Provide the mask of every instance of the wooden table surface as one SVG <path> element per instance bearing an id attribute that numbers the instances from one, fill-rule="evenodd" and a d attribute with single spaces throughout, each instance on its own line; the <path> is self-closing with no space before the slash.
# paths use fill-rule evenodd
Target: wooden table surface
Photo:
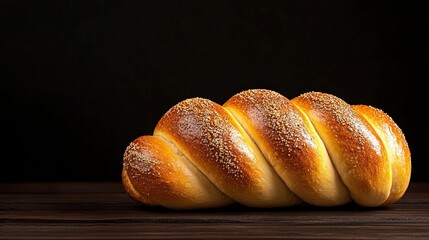
<path id="1" fill-rule="evenodd" d="M 189 211 L 174 211 L 161 208 L 146 208 L 133 201 L 125 193 L 120 183 L 10 183 L 0 185 L 0 239 L 173 239 L 228 239 L 237 238 L 248 239 L 253 238 L 330 239 L 429 239 L 429 183 L 412 183 L 404 197 L 398 202 L 387 207 L 375 208 L 364 208 L 351 204 L 342 207 L 328 208 L 313 207 L 306 205 L 291 208 L 275 209 L 251 209 L 236 205 L 220 209 Z"/>

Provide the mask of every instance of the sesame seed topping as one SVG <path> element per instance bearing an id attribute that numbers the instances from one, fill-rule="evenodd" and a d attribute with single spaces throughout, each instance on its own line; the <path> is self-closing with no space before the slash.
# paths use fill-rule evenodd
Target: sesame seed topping
<path id="1" fill-rule="evenodd" d="M 158 164 L 159 164 L 156 160 L 151 157 L 147 151 L 143 151 L 139 144 L 135 142 L 131 142 L 124 152 L 123 162 L 123 166 L 131 178 L 135 179 L 139 177 L 144 177 L 150 175 L 155 175 L 159 176 L 160 172 L 155 169 Z"/>
<path id="2" fill-rule="evenodd" d="M 337 141 L 357 142 L 359 144 L 349 148 L 352 151 L 362 150 L 368 143 L 376 150 L 377 154 L 381 155 L 381 145 L 374 132 L 370 131 L 370 127 L 350 105 L 343 100 L 333 95 L 317 92 L 309 92 L 301 95 L 300 97 L 310 101 L 314 109 L 321 109 L 325 113 L 329 113 L 332 117 L 333 122 L 326 125 L 337 134 Z M 321 116 L 321 120 L 327 120 L 327 116 Z M 349 134 L 342 134 L 342 129 L 347 131 Z"/>
<path id="3" fill-rule="evenodd" d="M 215 166 L 220 166 L 226 177 L 232 177 L 236 179 L 244 178 L 242 167 L 246 162 L 240 160 L 240 154 L 249 154 L 248 147 L 243 141 L 242 137 L 236 126 L 234 126 L 231 118 L 223 107 L 207 99 L 201 98 L 190 98 L 179 103 L 169 110 L 163 118 L 165 122 L 161 119 L 160 126 L 169 129 L 170 134 L 184 140 L 185 144 L 189 146 L 193 146 L 191 153 L 198 159 L 202 159 L 208 163 Z"/>
<path id="4" fill-rule="evenodd" d="M 233 100 L 238 106 L 245 105 L 250 110 L 245 114 L 250 114 L 252 119 L 259 119 L 256 121 L 263 125 L 261 127 L 267 133 L 265 137 L 271 139 L 276 147 L 275 154 L 287 155 L 288 157 L 293 156 L 291 159 L 300 160 L 295 156 L 301 153 L 303 148 L 310 147 L 315 147 L 314 139 L 308 134 L 302 114 L 291 102 L 291 101 L 277 92 L 263 89 L 250 89 L 237 94 Z"/>

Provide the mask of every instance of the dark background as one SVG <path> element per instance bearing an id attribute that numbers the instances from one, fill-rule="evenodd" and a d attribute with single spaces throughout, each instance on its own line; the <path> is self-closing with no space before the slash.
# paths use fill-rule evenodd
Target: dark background
<path id="1" fill-rule="evenodd" d="M 13 1 L 0 3 L 0 27 L 1 129 L 2 135 L 0 182 L 42 181 L 120 181 L 123 151 L 129 142 L 141 135 L 151 134 L 157 122 L 168 109 L 180 101 L 190 97 L 204 97 L 222 104 L 235 93 L 252 88 L 265 88 L 274 90 L 291 99 L 306 91 L 320 91 L 333 94 L 352 104 L 362 103 L 380 108 L 389 114 L 402 129 L 407 139 L 412 153 L 412 181 L 429 181 L 427 151 L 428 124 L 422 115 L 427 109 L 427 87 L 423 84 L 427 79 L 427 39 L 423 37 L 427 30 L 425 8 L 412 1 L 297 1 L 168 1 Z"/>

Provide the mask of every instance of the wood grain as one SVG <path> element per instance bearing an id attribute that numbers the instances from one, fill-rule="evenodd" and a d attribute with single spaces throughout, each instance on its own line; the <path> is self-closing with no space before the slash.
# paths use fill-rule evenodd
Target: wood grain
<path id="1" fill-rule="evenodd" d="M 20 183 L 12 184 L 0 184 L 0 239 L 180 239 L 252 239 L 256 238 L 287 239 L 429 239 L 429 183 L 412 183 L 404 197 L 397 203 L 386 207 L 376 208 L 364 208 L 351 204 L 342 207 L 324 208 L 303 205 L 291 208 L 273 209 L 252 209 L 237 205 L 219 209 L 192 211 L 176 211 L 159 208 L 146 208 L 133 201 L 125 193 L 120 183 Z"/>

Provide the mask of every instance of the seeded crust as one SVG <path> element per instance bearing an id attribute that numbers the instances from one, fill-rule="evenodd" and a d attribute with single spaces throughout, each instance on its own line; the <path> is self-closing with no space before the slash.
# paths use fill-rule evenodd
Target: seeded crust
<path id="1" fill-rule="evenodd" d="M 207 99 L 199 98 L 186 99 L 173 107 L 161 118 L 154 131 L 154 136 L 143 136 L 133 141 L 125 150 L 122 178 L 124 188 L 133 199 L 146 205 L 158 205 L 174 209 L 189 209 L 219 207 L 236 202 L 252 207 L 283 207 L 299 204 L 303 201 L 313 205 L 324 206 L 340 205 L 352 200 L 363 206 L 376 206 L 394 203 L 402 197 L 408 186 L 411 174 L 411 158 L 409 149 L 402 131 L 388 115 L 379 109 L 364 105 L 351 106 L 339 98 L 329 94 L 317 92 L 308 92 L 290 100 L 278 93 L 263 89 L 254 89 L 237 93 L 222 106 Z"/>
<path id="2" fill-rule="evenodd" d="M 192 98 L 180 102 L 168 111 L 161 119 L 155 129 L 154 134 L 169 140 L 199 169 L 224 193 L 241 204 L 252 207 L 282 207 L 296 204 L 301 201 L 294 195 L 266 161 L 257 147 L 238 123 L 222 106 L 207 99 L 199 98 Z"/>
<path id="3" fill-rule="evenodd" d="M 174 209 L 204 208 L 219 207 L 227 205 L 234 202 L 222 193 L 196 168 L 183 156 L 174 151 L 174 146 L 169 145 L 166 141 L 159 137 L 153 136 L 142 136 L 130 143 L 125 152 L 124 157 L 124 163 L 122 176 L 124 188 L 132 198 L 147 205 L 158 205 Z"/>
<path id="4" fill-rule="evenodd" d="M 329 94 L 317 92 L 311 92 L 300 95 L 291 101 L 305 112 L 310 119 L 325 145 L 337 171 L 350 192 L 352 199 L 359 204 L 363 206 L 378 206 L 384 203 L 389 196 L 392 182 L 392 173 L 386 150 L 380 138 L 370 124 L 356 111 L 348 104 L 339 98 Z"/>
<path id="5" fill-rule="evenodd" d="M 332 206 L 345 204 L 351 200 L 347 189 L 343 184 L 332 164 L 324 145 L 308 118 L 288 99 L 276 92 L 262 89 L 255 89 L 241 92 L 229 99 L 224 105 L 235 117 L 247 132 L 279 175 L 285 182 L 290 189 L 304 201 L 310 204 L 320 206 Z"/>
<path id="6" fill-rule="evenodd" d="M 404 135 L 402 131 L 392 119 L 391 117 L 381 110 L 368 105 L 353 105 L 352 107 L 361 114 L 362 114 L 375 130 L 382 140 L 387 150 L 388 159 L 390 160 L 392 171 L 392 185 L 389 197 L 382 205 L 387 205 L 396 202 L 403 196 L 409 184 L 411 175 L 411 157 L 408 145 Z"/>

